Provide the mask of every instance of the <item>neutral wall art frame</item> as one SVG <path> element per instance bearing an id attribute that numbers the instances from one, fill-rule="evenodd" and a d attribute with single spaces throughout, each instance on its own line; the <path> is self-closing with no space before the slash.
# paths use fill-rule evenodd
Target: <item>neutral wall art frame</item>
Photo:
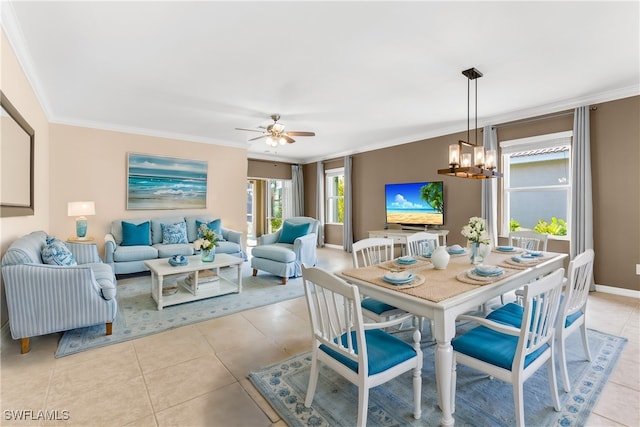
<path id="1" fill-rule="evenodd" d="M 127 210 L 169 209 L 187 209 L 206 208 L 207 184 L 208 165 L 207 161 L 182 159 L 133 153 L 127 153 Z"/>
<path id="2" fill-rule="evenodd" d="M 9 101 L 2 91 L 0 91 L 0 172 L 0 217 L 29 216 L 34 215 L 34 148 L 35 132 L 22 116 Z"/>

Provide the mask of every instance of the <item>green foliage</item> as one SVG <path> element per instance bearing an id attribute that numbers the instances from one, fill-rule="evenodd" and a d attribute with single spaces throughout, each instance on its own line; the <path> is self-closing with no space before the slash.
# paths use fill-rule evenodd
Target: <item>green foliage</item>
<path id="1" fill-rule="evenodd" d="M 338 223 L 344 223 L 344 178 L 341 176 L 337 183 L 337 194 L 340 198 L 337 199 L 338 218 L 337 217 Z"/>
<path id="2" fill-rule="evenodd" d="M 534 231 L 541 233 L 547 233 L 545 234 L 564 236 L 567 234 L 567 225 L 565 221 L 552 216 L 551 223 L 548 223 L 544 220 L 540 219 L 534 228 Z"/>
<path id="3" fill-rule="evenodd" d="M 443 200 L 442 183 L 430 183 L 420 188 L 420 198 L 430 205 L 434 209 L 438 212 L 442 214 L 443 206 Z"/>
<path id="4" fill-rule="evenodd" d="M 271 230 L 274 231 L 279 230 L 282 224 L 282 219 L 280 218 L 274 218 L 270 220 L 271 226 Z"/>
<path id="5" fill-rule="evenodd" d="M 521 224 L 515 220 L 511 218 L 510 223 L 510 231 L 516 231 L 520 229 L 521 228 Z"/>

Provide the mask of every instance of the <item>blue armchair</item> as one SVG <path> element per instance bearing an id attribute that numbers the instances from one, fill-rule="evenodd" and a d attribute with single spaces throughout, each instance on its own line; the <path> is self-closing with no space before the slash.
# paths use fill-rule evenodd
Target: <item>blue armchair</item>
<path id="1" fill-rule="evenodd" d="M 266 271 L 282 278 L 282 285 L 286 284 L 289 277 L 301 277 L 303 263 L 309 267 L 317 265 L 316 237 L 319 221 L 313 218 L 302 217 L 292 217 L 285 220 L 282 227 L 274 233 L 262 235 L 258 239 L 258 245 L 252 249 L 251 267 L 253 268 L 253 276 L 257 275 L 258 270 Z"/>
<path id="2" fill-rule="evenodd" d="M 2 275 L 7 303 L 11 334 L 14 339 L 21 339 L 21 353 L 29 352 L 29 337 L 43 335 L 102 323 L 106 324 L 106 334 L 110 335 L 117 310 L 116 293 L 116 280 L 111 266 L 101 262 L 95 245 L 65 243 L 78 265 L 53 265 L 43 263 L 41 252 L 47 244 L 47 234 L 42 231 L 36 231 L 20 238 L 12 243 L 2 259 Z"/>

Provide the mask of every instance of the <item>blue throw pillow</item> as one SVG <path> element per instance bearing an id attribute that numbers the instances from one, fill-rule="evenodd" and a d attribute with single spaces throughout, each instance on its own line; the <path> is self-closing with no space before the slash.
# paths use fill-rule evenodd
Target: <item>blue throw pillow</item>
<path id="1" fill-rule="evenodd" d="M 46 245 L 42 248 L 41 253 L 42 259 L 44 263 L 52 265 L 69 266 L 78 265 L 73 255 L 63 242 L 53 237 L 48 237 L 46 241 Z"/>
<path id="2" fill-rule="evenodd" d="M 162 243 L 165 244 L 184 244 L 188 243 L 186 227 L 186 223 L 185 221 L 174 224 L 161 224 L 163 240 Z"/>
<path id="3" fill-rule="evenodd" d="M 221 219 L 217 219 L 207 223 L 205 223 L 201 221 L 196 219 L 196 229 L 198 233 L 198 238 L 202 237 L 200 231 L 199 232 L 200 227 L 202 224 L 206 224 L 208 228 L 216 233 L 217 235 L 222 236 L 222 234 Z"/>
<path id="4" fill-rule="evenodd" d="M 150 222 L 148 221 L 144 222 L 140 224 L 134 224 L 122 221 L 122 227 L 123 237 L 121 245 L 122 246 L 150 245 Z"/>
<path id="5" fill-rule="evenodd" d="M 308 234 L 310 223 L 295 224 L 285 221 L 283 225 L 279 239 L 279 243 L 286 243 L 293 244 L 296 238 L 304 236 Z"/>

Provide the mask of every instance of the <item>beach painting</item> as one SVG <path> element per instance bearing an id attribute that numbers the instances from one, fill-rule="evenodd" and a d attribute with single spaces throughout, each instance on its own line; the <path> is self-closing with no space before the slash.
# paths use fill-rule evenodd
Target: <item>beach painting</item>
<path id="1" fill-rule="evenodd" d="M 183 209 L 206 208 L 207 182 L 208 165 L 207 161 L 183 159 L 148 155 L 144 154 L 127 153 L 127 210 L 169 209 Z"/>

